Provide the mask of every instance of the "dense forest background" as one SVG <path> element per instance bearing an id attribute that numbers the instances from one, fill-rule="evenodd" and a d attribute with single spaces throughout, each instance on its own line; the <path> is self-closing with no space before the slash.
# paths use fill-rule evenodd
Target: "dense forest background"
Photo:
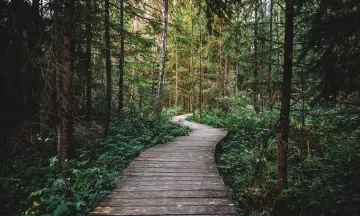
<path id="1" fill-rule="evenodd" d="M 133 0 L 52 0 L 46 1 L 0 0 L 0 45 L 0 170 L 0 215 L 81 215 L 90 211 L 97 200 L 104 196 L 116 177 L 138 154 L 156 144 L 165 142 L 179 135 L 185 135 L 189 129 L 172 124 L 169 116 L 181 113 L 194 113 L 192 120 L 228 129 L 229 135 L 219 145 L 216 153 L 218 166 L 240 212 L 245 215 L 360 215 L 360 116 L 360 0 L 185 0 L 181 1 Z"/>

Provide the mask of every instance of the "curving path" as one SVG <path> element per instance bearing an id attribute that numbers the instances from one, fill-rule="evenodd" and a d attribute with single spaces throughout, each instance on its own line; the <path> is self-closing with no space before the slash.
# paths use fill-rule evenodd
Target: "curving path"
<path id="1" fill-rule="evenodd" d="M 124 171 L 123 175 L 118 179 L 116 188 L 112 191 L 113 192 L 100 202 L 91 215 L 200 215 L 237 215 L 236 209 L 230 199 L 226 187 L 220 177 L 214 161 L 214 153 L 216 145 L 228 132 L 204 125 L 185 121 L 186 115 L 174 117 L 173 120 L 184 125 L 190 126 L 193 130 L 189 136 L 178 137 L 174 140 L 165 144 L 158 145 L 144 152 Z"/>

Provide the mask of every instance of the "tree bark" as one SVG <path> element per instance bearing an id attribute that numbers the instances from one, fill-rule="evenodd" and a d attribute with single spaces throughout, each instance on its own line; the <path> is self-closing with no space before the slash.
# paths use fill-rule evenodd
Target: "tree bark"
<path id="1" fill-rule="evenodd" d="M 195 113 L 195 87 L 193 83 L 194 75 L 194 26 L 193 17 L 191 17 L 191 56 L 190 71 L 190 75 L 192 79 L 190 80 L 192 80 L 190 88 L 191 88 L 191 95 L 190 100 L 191 106 L 190 104 L 191 110 L 191 112 Z"/>
<path id="2" fill-rule="evenodd" d="M 225 56 L 225 61 L 224 76 L 224 96 L 227 96 L 227 88 L 226 88 L 228 84 L 228 76 L 230 68 L 228 67 L 230 67 L 229 62 L 229 56 L 227 53 Z"/>
<path id="3" fill-rule="evenodd" d="M 177 48 L 176 46 L 175 57 L 175 107 L 179 106 L 178 105 L 178 53 Z"/>
<path id="4" fill-rule="evenodd" d="M 244 79 L 243 75 L 241 73 L 241 69 L 240 58 L 239 60 L 238 56 L 235 64 L 236 68 L 235 72 L 236 70 L 236 84 L 237 92 L 241 91 L 243 83 L 243 79 Z M 237 40 L 236 49 L 239 54 L 241 49 L 240 37 L 238 36 Z"/>
<path id="5" fill-rule="evenodd" d="M 225 87 L 224 80 L 223 63 L 223 59 L 222 52 L 223 54 L 222 47 L 222 42 L 220 38 L 219 41 L 220 39 L 219 44 L 219 67 L 221 79 L 221 94 L 224 98 L 225 94 Z M 220 36 L 222 32 L 221 24 L 222 26 L 222 24 L 220 21 Z"/>
<path id="6" fill-rule="evenodd" d="M 284 66 L 283 81 L 281 105 L 280 118 L 280 139 L 278 145 L 278 195 L 278 199 L 282 198 L 283 190 L 288 187 L 287 180 L 287 154 L 288 150 L 289 128 L 290 105 L 291 93 L 292 67 L 293 67 L 293 30 L 294 26 L 293 22 L 294 14 L 294 9 L 293 0 L 286 0 L 286 9 L 285 32 L 285 39 L 284 62 Z"/>
<path id="7" fill-rule="evenodd" d="M 72 88 L 73 72 L 72 61 L 71 56 L 72 58 L 73 30 L 73 16 L 74 0 L 65 0 L 64 17 L 62 37 L 63 39 L 62 60 L 63 73 L 62 80 L 62 85 L 59 90 L 61 91 L 60 122 L 59 133 L 58 160 L 58 168 L 61 169 L 65 161 L 74 158 L 73 133 L 73 101 Z"/>
<path id="8" fill-rule="evenodd" d="M 109 15 L 110 5 L 109 0 L 105 0 L 105 20 L 104 24 L 105 28 L 105 53 L 106 73 L 106 99 L 105 114 L 104 127 L 104 131 L 103 138 L 107 138 L 108 134 L 110 122 L 111 112 L 112 86 L 111 67 L 110 44 L 110 25 L 109 20 L 110 16 Z"/>
<path id="9" fill-rule="evenodd" d="M 125 37 L 124 24 L 124 0 L 120 0 L 120 32 L 121 30 L 120 39 L 120 47 L 119 66 L 119 91 L 118 98 L 119 96 L 118 112 L 120 116 L 123 112 L 124 106 L 124 41 Z"/>
<path id="10" fill-rule="evenodd" d="M 61 115 L 62 93 L 62 74 L 60 64 L 61 66 L 61 56 L 62 36 L 60 21 L 61 17 L 60 16 L 61 7 L 60 6 L 59 0 L 55 0 L 53 6 L 54 22 L 53 29 L 54 29 L 53 33 L 55 37 L 53 41 L 54 69 L 55 79 L 55 91 L 52 92 L 52 102 L 55 102 L 56 106 L 53 113 L 54 118 L 52 119 L 57 125 L 57 149 L 58 155 L 57 168 L 60 170 L 62 167 L 61 154 L 62 156 L 61 146 L 62 148 L 62 132 Z"/>
<path id="11" fill-rule="evenodd" d="M 258 110 L 257 101 L 258 93 L 256 84 L 258 79 L 258 1 L 260 0 L 255 0 L 255 16 L 254 35 L 254 82 L 253 87 L 254 93 L 253 98 L 254 96 L 254 104 L 255 110 Z"/>
<path id="12" fill-rule="evenodd" d="M 160 61 L 159 82 L 158 90 L 157 93 L 156 108 L 155 115 L 160 115 L 162 111 L 163 107 L 163 97 L 164 93 L 165 77 L 166 68 L 167 48 L 167 34 L 168 14 L 168 0 L 163 0 L 164 7 L 163 12 L 162 33 L 162 45 Z"/>
<path id="13" fill-rule="evenodd" d="M 91 50 L 92 42 L 92 28 L 91 21 L 92 23 L 90 12 L 91 14 L 92 8 L 91 4 L 92 4 L 91 0 L 86 0 L 86 10 L 87 8 L 86 17 L 86 26 L 85 24 L 86 32 L 86 48 L 85 55 L 86 79 L 86 102 L 85 109 L 86 109 L 85 113 L 85 117 L 87 121 L 91 121 L 92 111 L 92 60 L 91 62 L 92 56 L 92 48 Z"/>
<path id="14" fill-rule="evenodd" d="M 202 96 L 202 25 L 201 12 L 202 8 L 201 1 L 199 1 L 199 27 L 200 43 L 199 48 L 200 54 L 199 71 L 199 106 L 200 122 L 202 122 L 202 105 L 203 101 Z"/>
<path id="15" fill-rule="evenodd" d="M 269 41 L 269 57 L 268 62 L 269 60 L 268 73 L 268 95 L 270 107 L 272 110 L 272 102 L 271 97 L 272 93 L 271 88 L 271 83 L 272 65 L 272 53 L 273 47 L 272 40 L 273 22 L 273 0 L 270 0 L 270 25 L 269 36 L 270 40 Z"/>
<path id="16" fill-rule="evenodd" d="M 221 79 L 221 93 L 224 98 L 225 95 L 225 88 L 224 79 L 223 64 L 222 48 L 222 43 L 220 40 L 219 45 L 219 67 Z"/>

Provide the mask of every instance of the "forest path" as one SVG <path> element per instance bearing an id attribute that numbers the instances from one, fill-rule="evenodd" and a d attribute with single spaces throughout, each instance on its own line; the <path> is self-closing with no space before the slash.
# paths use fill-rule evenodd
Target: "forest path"
<path id="1" fill-rule="evenodd" d="M 173 121 L 189 126 L 193 129 L 190 135 L 178 137 L 174 140 L 165 144 L 160 144 L 142 153 L 124 172 L 117 182 L 116 188 L 100 202 L 91 215 L 201 215 L 237 215 L 236 210 L 230 198 L 226 187 L 221 179 L 216 166 L 214 158 L 215 145 L 228 133 L 220 129 L 216 129 L 205 125 L 186 121 L 188 114 L 179 116 L 173 118 Z"/>

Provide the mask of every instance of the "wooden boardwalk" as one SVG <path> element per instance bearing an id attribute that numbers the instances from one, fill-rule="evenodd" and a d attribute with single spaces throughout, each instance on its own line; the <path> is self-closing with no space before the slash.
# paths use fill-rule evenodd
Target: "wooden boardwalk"
<path id="1" fill-rule="evenodd" d="M 122 176 L 118 179 L 116 188 L 112 191 L 113 192 L 100 202 L 91 215 L 200 215 L 238 215 L 230 199 L 226 187 L 220 177 L 214 161 L 214 153 L 216 144 L 225 136 L 227 132 L 204 125 L 185 121 L 186 115 L 174 117 L 174 121 L 190 126 L 193 130 L 190 136 L 177 137 L 176 139 L 166 144 L 161 144 L 154 147 L 141 154 L 124 172 Z"/>

